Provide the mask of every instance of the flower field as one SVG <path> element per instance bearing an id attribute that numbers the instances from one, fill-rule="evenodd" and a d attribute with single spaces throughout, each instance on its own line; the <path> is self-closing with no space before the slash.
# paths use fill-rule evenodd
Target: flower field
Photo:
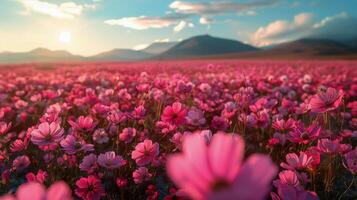
<path id="1" fill-rule="evenodd" d="M 88 200 L 111 199 L 125 199 L 172 200 L 177 199 L 252 200 L 357 199 L 357 66 L 357 61 L 232 61 L 172 61 L 125 63 L 102 63 L 39 65 L 25 65 L 0 68 L 0 195 L 0 199 L 39 200 L 58 200 L 81 199 Z"/>

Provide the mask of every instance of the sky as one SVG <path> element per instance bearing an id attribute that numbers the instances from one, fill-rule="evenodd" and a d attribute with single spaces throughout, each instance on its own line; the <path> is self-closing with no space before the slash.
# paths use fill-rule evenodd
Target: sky
<path id="1" fill-rule="evenodd" d="M 66 50 L 72 53 L 87 56 L 117 48 L 141 49 L 154 42 L 179 41 L 196 35 L 209 34 L 214 36 L 238 40 L 256 46 L 266 46 L 306 37 L 315 37 L 345 40 L 357 38 L 357 0 L 212 0 L 181 0 L 177 1 L 163 0 L 0 0 L 0 51 L 23 52 L 42 47 L 54 50 Z"/>

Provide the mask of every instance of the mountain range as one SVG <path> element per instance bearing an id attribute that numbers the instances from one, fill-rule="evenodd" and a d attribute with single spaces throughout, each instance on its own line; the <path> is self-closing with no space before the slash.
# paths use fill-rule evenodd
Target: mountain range
<path id="1" fill-rule="evenodd" d="M 58 62 L 86 62 L 97 61 L 104 62 L 148 60 L 192 59 L 206 59 L 210 58 L 223 59 L 357 59 L 357 39 L 346 41 L 336 41 L 328 39 L 314 38 L 305 38 L 268 47 L 269 48 L 260 48 L 249 45 L 236 40 L 213 37 L 209 35 L 201 35 L 186 39 L 180 42 L 156 42 L 141 50 L 121 49 L 115 49 L 92 56 L 88 57 L 73 54 L 63 50 L 58 50 L 54 51 L 43 48 L 38 48 L 28 52 L 17 53 L 11 52 L 6 52 L 0 53 L 0 63 L 6 64 L 19 63 L 34 63 L 41 62 L 45 63 Z"/>

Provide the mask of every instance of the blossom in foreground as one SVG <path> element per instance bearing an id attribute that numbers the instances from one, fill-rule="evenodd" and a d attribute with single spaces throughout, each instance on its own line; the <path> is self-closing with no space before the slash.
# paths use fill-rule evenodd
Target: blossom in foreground
<path id="1" fill-rule="evenodd" d="M 77 187 L 75 190 L 76 195 L 84 200 L 98 200 L 103 196 L 105 196 L 105 191 L 100 180 L 94 176 L 90 176 L 86 178 L 85 177 L 81 178 L 75 182 Z"/>
<path id="2" fill-rule="evenodd" d="M 108 169 L 115 169 L 120 167 L 126 164 L 126 162 L 121 156 L 117 155 L 116 155 L 114 151 L 109 151 L 104 154 L 100 154 L 98 157 L 98 163 L 99 165 Z"/>
<path id="3" fill-rule="evenodd" d="M 56 143 L 62 140 L 64 132 L 64 129 L 60 127 L 59 123 L 55 122 L 50 123 L 46 122 L 44 122 L 39 125 L 37 129 L 34 129 L 31 133 L 31 139 L 32 143 L 33 143 L 40 146 L 51 145 Z"/>
<path id="4" fill-rule="evenodd" d="M 277 169 L 272 162 L 269 157 L 258 154 L 252 154 L 243 164 L 244 150 L 244 142 L 240 136 L 221 133 L 216 133 L 213 137 L 210 144 L 206 146 L 206 141 L 198 134 L 189 135 L 184 138 L 183 145 L 183 153 L 170 156 L 167 161 L 167 170 L 168 174 L 176 185 L 186 194 L 193 199 L 233 199 L 248 200 L 253 199 L 255 200 L 264 199 L 270 188 L 270 184 L 277 171 Z"/>
<path id="5" fill-rule="evenodd" d="M 7 195 L 0 197 L 1 200 L 72 200 L 72 193 L 69 187 L 65 182 L 61 181 L 60 181 L 53 184 L 49 187 L 47 192 L 45 186 L 37 182 L 30 182 L 23 184 L 17 189 L 16 194 L 15 196 L 11 195 Z"/>
<path id="6" fill-rule="evenodd" d="M 342 102 L 344 94 L 340 89 L 340 91 L 330 87 L 325 91 L 319 91 L 316 95 L 311 98 L 310 103 L 310 108 L 312 112 L 321 113 L 322 113 L 334 110 L 340 106 Z"/>
<path id="7" fill-rule="evenodd" d="M 159 145 L 158 143 L 154 143 L 150 140 L 145 140 L 137 145 L 136 144 L 135 150 L 132 152 L 131 157 L 136 161 L 137 165 L 142 166 L 146 165 L 152 162 L 159 154 Z"/>

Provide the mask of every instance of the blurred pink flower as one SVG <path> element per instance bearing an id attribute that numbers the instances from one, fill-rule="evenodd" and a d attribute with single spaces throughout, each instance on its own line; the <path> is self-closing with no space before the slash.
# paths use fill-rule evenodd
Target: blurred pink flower
<path id="1" fill-rule="evenodd" d="M 132 153 L 131 156 L 134 161 L 135 159 L 136 164 L 140 166 L 143 166 L 148 164 L 152 162 L 159 154 L 159 145 L 160 144 L 156 143 L 153 144 L 151 140 L 144 140 L 144 141 L 136 145 L 135 149 Z"/>
<path id="2" fill-rule="evenodd" d="M 132 141 L 136 135 L 136 131 L 137 132 L 135 128 L 125 128 L 119 135 L 119 140 L 125 142 L 125 143 L 129 143 L 132 142 Z"/>
<path id="3" fill-rule="evenodd" d="M 242 163 L 244 152 L 244 142 L 240 136 L 220 133 L 216 133 L 213 137 L 209 146 L 207 146 L 203 138 L 196 134 L 190 135 L 185 137 L 183 143 L 183 153 L 170 156 L 167 161 L 167 171 L 174 183 L 193 199 L 239 199 L 243 200 L 254 199 L 264 199 L 270 188 L 271 179 L 275 176 L 277 170 L 269 158 L 266 156 L 254 154 L 244 163 Z"/>
<path id="4" fill-rule="evenodd" d="M 339 140 L 337 139 L 333 140 L 327 139 L 322 139 L 318 141 L 317 148 L 320 152 L 329 154 L 344 153 L 350 150 L 351 148 L 351 146 L 347 144 L 341 144 Z"/>
<path id="5" fill-rule="evenodd" d="M 335 109 L 339 107 L 342 102 L 344 94 L 342 90 L 337 90 L 333 88 L 329 87 L 326 91 L 319 91 L 316 95 L 312 97 L 310 101 L 309 106 L 312 112 L 321 113 L 327 112 Z"/>
<path id="6" fill-rule="evenodd" d="M 48 122 L 44 122 L 40 124 L 37 129 L 36 129 L 31 132 L 31 139 L 32 143 L 33 143 L 40 146 L 52 145 L 55 144 L 63 139 L 64 129 L 60 127 L 59 123 L 53 122 L 49 124 Z"/>
<path id="7" fill-rule="evenodd" d="M 23 184 L 17 189 L 16 193 L 16 197 L 11 195 L 7 195 L 0 197 L 1 200 L 72 200 L 72 193 L 69 187 L 66 183 L 62 181 L 58 181 L 53 184 L 49 187 L 47 191 L 45 187 L 41 184 L 36 182 L 30 182 Z"/>
<path id="8" fill-rule="evenodd" d="M 353 174 L 357 174 L 357 147 L 353 150 L 352 150 L 344 155 L 344 157 L 346 161 L 346 165 L 345 165 L 348 170 Z"/>
<path id="9" fill-rule="evenodd" d="M 109 140 L 109 138 L 107 132 L 106 133 L 105 129 L 101 129 L 103 128 L 95 130 L 95 132 L 93 134 L 93 141 L 99 144 L 103 144 L 108 142 Z"/>
<path id="10" fill-rule="evenodd" d="M 279 184 L 278 187 L 278 194 L 274 193 L 271 193 L 271 196 L 272 200 L 319 200 L 319 198 L 315 192 L 309 191 L 300 190 L 292 186 L 284 184 Z"/>
<path id="11" fill-rule="evenodd" d="M 188 124 L 192 126 L 200 126 L 205 124 L 206 122 L 206 118 L 205 120 L 204 115 L 202 111 L 196 108 L 193 108 L 189 111 L 188 111 L 186 119 L 187 123 Z"/>
<path id="12" fill-rule="evenodd" d="M 138 169 L 134 171 L 132 175 L 133 177 L 134 182 L 137 184 L 144 183 L 142 182 L 149 181 L 152 177 L 152 173 L 151 175 L 146 167 L 139 167 Z"/>
<path id="13" fill-rule="evenodd" d="M 17 172 L 21 172 L 28 167 L 31 163 L 29 157 L 25 155 L 21 156 L 19 156 L 15 158 L 12 164 L 13 169 Z"/>
<path id="14" fill-rule="evenodd" d="M 115 169 L 120 167 L 126 164 L 126 161 L 121 157 L 122 156 L 116 155 L 114 151 L 109 151 L 104 154 L 100 154 L 98 157 L 98 163 L 99 165 L 108 169 Z"/>
<path id="15" fill-rule="evenodd" d="M 98 200 L 106 194 L 101 182 L 97 177 L 93 176 L 88 176 L 87 178 L 83 177 L 76 181 L 76 185 L 77 187 L 75 190 L 76 195 L 84 200 Z"/>
<path id="16" fill-rule="evenodd" d="M 0 122 L 0 136 L 6 134 L 12 126 L 12 125 L 11 121 L 10 123 L 3 122 Z"/>
<path id="17" fill-rule="evenodd" d="M 161 117 L 162 121 L 171 123 L 175 125 L 179 125 L 184 124 L 187 111 L 186 110 L 181 103 L 177 102 L 176 102 L 171 105 L 173 106 L 166 106 L 164 110 Z"/>
<path id="18" fill-rule="evenodd" d="M 31 172 L 26 174 L 26 178 L 28 182 L 29 182 L 33 181 L 38 182 L 42 184 L 47 179 L 48 175 L 49 174 L 45 171 L 41 170 L 39 170 L 35 176 L 35 174 Z"/>
<path id="19" fill-rule="evenodd" d="M 88 173 L 92 173 L 97 167 L 97 156 L 94 154 L 90 154 L 86 156 L 85 156 L 79 166 L 79 167 L 82 171 L 86 171 Z"/>

